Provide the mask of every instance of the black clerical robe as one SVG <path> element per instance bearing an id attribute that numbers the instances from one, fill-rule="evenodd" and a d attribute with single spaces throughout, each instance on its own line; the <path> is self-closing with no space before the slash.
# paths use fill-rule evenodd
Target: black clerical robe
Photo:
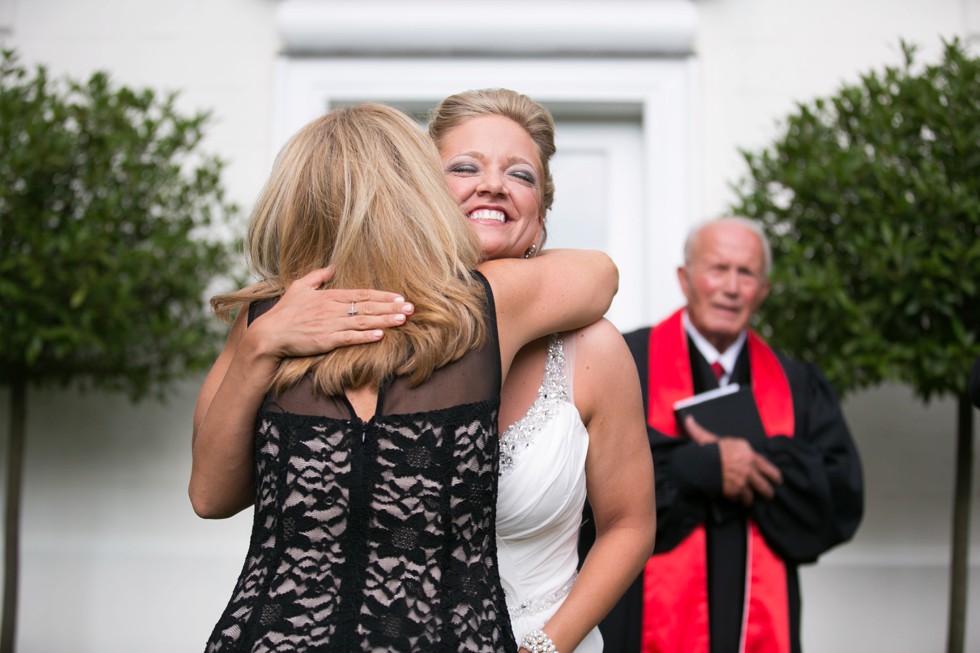
<path id="1" fill-rule="evenodd" d="M 650 374 L 651 328 L 640 329 L 625 336 L 636 361 L 648 415 L 648 432 L 656 473 L 657 537 L 652 564 L 702 537 L 701 552 L 685 569 L 694 575 L 693 586 L 701 582 L 706 586 L 700 596 L 674 588 L 670 596 L 651 596 L 666 589 L 644 576 L 657 566 L 650 565 L 601 625 L 606 653 L 730 653 L 742 650 L 760 653 L 798 653 L 800 649 L 800 600 L 796 565 L 815 561 L 820 554 L 853 536 L 863 512 L 863 483 L 859 457 L 833 391 L 823 374 L 814 366 L 795 362 L 771 350 L 752 332 L 732 371 L 730 382 L 753 388 L 752 366 L 759 367 L 749 350 L 769 355 L 770 369 L 764 375 L 784 376 L 788 389 L 791 433 L 774 433 L 754 447 L 781 470 L 784 479 L 771 501 L 757 497 L 750 509 L 723 498 L 720 459 L 717 445 L 699 445 L 681 434 L 663 432 L 650 425 L 653 402 L 663 402 L 664 388 L 674 376 L 687 374 L 695 394 L 718 387 L 710 366 L 684 332 L 679 311 L 656 327 L 678 339 L 676 365 L 664 365 L 662 359 Z M 744 610 L 757 583 L 766 591 L 776 590 L 781 599 L 760 609 Z M 665 622 L 667 635 L 650 633 Z M 660 614 L 649 613 L 649 605 L 657 605 Z M 693 606 L 689 603 L 707 600 L 707 606 Z M 761 539 L 762 545 L 753 544 L 753 537 Z"/>

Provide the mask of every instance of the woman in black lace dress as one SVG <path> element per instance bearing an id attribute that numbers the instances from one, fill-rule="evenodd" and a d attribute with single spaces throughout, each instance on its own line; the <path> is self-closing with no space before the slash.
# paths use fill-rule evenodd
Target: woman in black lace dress
<path id="1" fill-rule="evenodd" d="M 479 246 L 444 183 L 435 147 L 412 120 L 387 106 L 363 105 L 331 112 L 307 125 L 284 147 L 254 208 L 247 238 L 251 265 L 262 281 L 213 301 L 220 314 L 241 308 L 226 345 L 205 382 L 196 413 L 190 493 L 195 510 L 204 517 L 228 517 L 254 502 L 254 528 L 242 573 L 206 647 L 211 651 L 515 651 L 497 570 L 494 542 L 499 392 L 514 355 L 524 344 L 546 334 L 589 324 L 606 311 L 617 284 L 615 267 L 599 252 L 552 252 L 533 261 L 493 261 L 478 266 Z M 368 346 L 341 347 L 323 355 L 324 325 L 345 319 L 394 326 L 392 306 L 404 306 L 411 319 Z M 275 330 L 290 320 L 274 319 L 279 296 L 322 292 L 330 287 L 321 317 L 290 325 L 290 350 L 278 349 Z M 400 296 L 345 289 L 367 287 L 396 288 Z"/>

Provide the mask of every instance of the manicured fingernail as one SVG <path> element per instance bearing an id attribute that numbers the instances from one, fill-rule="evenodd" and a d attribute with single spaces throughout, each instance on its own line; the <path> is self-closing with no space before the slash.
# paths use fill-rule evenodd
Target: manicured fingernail
<path id="1" fill-rule="evenodd" d="M 402 311 L 408 313 L 412 312 L 414 309 L 413 305 L 410 303 L 405 303 L 401 308 Z"/>
<path id="2" fill-rule="evenodd" d="M 406 316 L 403 314 L 395 314 L 393 319 L 398 323 L 402 323 L 406 320 Z"/>
<path id="3" fill-rule="evenodd" d="M 396 296 L 393 301 L 397 303 L 398 302 L 403 302 L 405 301 L 404 297 L 400 296 Z"/>

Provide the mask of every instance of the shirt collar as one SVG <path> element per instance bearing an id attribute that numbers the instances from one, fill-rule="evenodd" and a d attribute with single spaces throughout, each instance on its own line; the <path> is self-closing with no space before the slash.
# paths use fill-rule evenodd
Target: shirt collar
<path id="1" fill-rule="evenodd" d="M 723 353 L 719 353 L 715 347 L 694 327 L 689 318 L 686 308 L 682 315 L 682 320 L 685 331 L 690 337 L 701 354 L 710 365 L 717 360 L 726 371 L 720 380 L 720 385 L 725 385 L 729 380 L 736 361 L 747 338 L 747 331 L 743 330 L 732 344 Z"/>

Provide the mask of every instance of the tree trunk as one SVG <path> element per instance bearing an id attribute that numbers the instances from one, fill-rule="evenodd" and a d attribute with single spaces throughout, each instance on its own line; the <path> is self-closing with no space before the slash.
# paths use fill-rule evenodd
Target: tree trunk
<path id="1" fill-rule="evenodd" d="M 969 561 L 969 543 L 973 457 L 973 408 L 965 392 L 958 397 L 956 471 L 952 538 L 952 553 L 950 579 L 949 620 L 948 625 L 947 648 L 948 653 L 963 653 L 965 635 Z"/>
<path id="2" fill-rule="evenodd" d="M 14 653 L 17 611 L 19 559 L 20 512 L 26 411 L 26 382 L 21 378 L 15 378 L 11 386 L 10 407 L 10 425 L 6 475 L 7 479 L 5 498 L 3 592 L 3 602 L 2 625 L 0 629 L 0 653 Z"/>

